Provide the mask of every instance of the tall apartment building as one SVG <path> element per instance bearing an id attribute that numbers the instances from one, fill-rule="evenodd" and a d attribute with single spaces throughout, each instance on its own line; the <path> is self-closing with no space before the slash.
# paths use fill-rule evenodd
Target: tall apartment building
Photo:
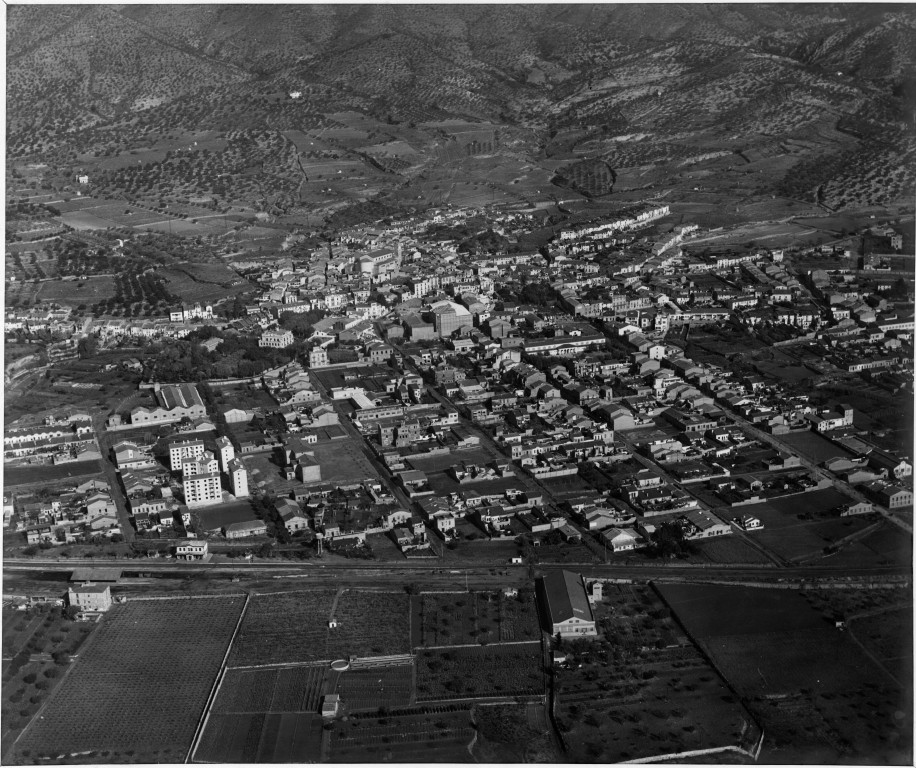
<path id="1" fill-rule="evenodd" d="M 169 444 L 170 467 L 172 471 L 177 471 L 182 469 L 182 463 L 187 458 L 196 459 L 204 453 L 205 447 L 203 440 L 187 440 Z"/>
<path id="2" fill-rule="evenodd" d="M 185 475 L 183 483 L 186 505 L 190 508 L 205 506 L 218 503 L 222 500 L 222 490 L 219 472 L 206 472 L 208 473 Z"/>
<path id="3" fill-rule="evenodd" d="M 229 462 L 228 469 L 228 473 L 230 481 L 231 492 L 237 498 L 245 498 L 249 495 L 247 472 L 246 468 L 238 458 L 234 458 Z"/>
<path id="4" fill-rule="evenodd" d="M 234 447 L 228 437 L 222 436 L 215 441 L 217 454 L 219 461 L 219 470 L 224 473 L 229 473 L 229 464 L 235 457 Z"/>
<path id="5" fill-rule="evenodd" d="M 219 473 L 219 464 L 212 452 L 204 451 L 200 456 L 194 457 L 183 458 L 181 467 L 183 475 L 188 476 L 207 474 Z"/>

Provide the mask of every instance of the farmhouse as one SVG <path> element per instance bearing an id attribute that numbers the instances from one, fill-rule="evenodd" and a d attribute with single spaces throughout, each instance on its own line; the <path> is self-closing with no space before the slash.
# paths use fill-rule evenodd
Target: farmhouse
<path id="1" fill-rule="evenodd" d="M 596 625 L 583 580 L 579 575 L 564 570 L 549 573 L 539 579 L 537 584 L 539 601 L 545 621 L 550 627 L 551 633 L 561 636 L 582 637 L 597 637 Z"/>

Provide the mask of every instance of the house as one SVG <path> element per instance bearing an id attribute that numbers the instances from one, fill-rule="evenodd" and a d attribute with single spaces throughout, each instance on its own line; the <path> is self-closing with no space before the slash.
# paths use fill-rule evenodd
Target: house
<path id="1" fill-rule="evenodd" d="M 611 549 L 615 552 L 632 550 L 638 547 L 640 540 L 638 535 L 633 529 L 613 527 L 602 532 L 601 537 Z"/>
<path id="2" fill-rule="evenodd" d="M 110 586 L 88 582 L 78 586 L 68 588 L 68 603 L 83 612 L 103 612 L 108 610 L 112 604 Z"/>
<path id="3" fill-rule="evenodd" d="M 542 612 L 551 633 L 563 637 L 597 637 L 597 632 L 595 620 L 582 577 L 566 570 L 550 572 L 537 581 L 537 590 Z"/>
<path id="4" fill-rule="evenodd" d="M 209 557 L 207 541 L 191 540 L 186 540 L 176 546 L 176 558 L 182 560 L 196 561 L 205 560 Z"/>
<path id="5" fill-rule="evenodd" d="M 309 527 L 308 518 L 302 511 L 298 504 L 294 501 L 289 499 L 282 499 L 276 503 L 276 509 L 280 516 L 287 530 L 292 533 L 293 532 L 305 530 Z"/>

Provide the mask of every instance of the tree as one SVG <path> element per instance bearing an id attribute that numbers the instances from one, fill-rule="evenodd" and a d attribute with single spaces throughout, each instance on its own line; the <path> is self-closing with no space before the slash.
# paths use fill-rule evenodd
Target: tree
<path id="1" fill-rule="evenodd" d="M 93 357 L 97 354 L 98 346 L 98 339 L 92 334 L 81 339 L 78 343 L 77 348 L 80 358 L 85 359 Z"/>

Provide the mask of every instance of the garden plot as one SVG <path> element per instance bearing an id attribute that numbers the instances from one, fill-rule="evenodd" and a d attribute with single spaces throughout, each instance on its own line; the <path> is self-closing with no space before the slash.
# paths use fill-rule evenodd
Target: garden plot
<path id="1" fill-rule="evenodd" d="M 349 718 L 346 722 L 336 722 L 330 732 L 330 762 L 341 763 L 396 762 L 404 763 L 473 762 L 468 748 L 474 740 L 474 729 L 469 710 L 444 707 L 427 708 L 375 716 L 358 714 Z"/>
<path id="2" fill-rule="evenodd" d="M 211 711 L 217 714 L 236 714 L 298 712 L 318 712 L 328 676 L 328 666 L 322 663 L 278 668 L 244 669 L 228 669 L 222 681 Z"/>
<path id="3" fill-rule="evenodd" d="M 322 718 L 315 714 L 292 713 L 272 714 L 258 713 L 254 714 L 229 714 L 211 715 L 201 740 L 192 757 L 192 762 L 219 763 L 314 763 L 320 760 Z"/>
<path id="4" fill-rule="evenodd" d="M 420 645 L 428 646 L 468 645 L 478 643 L 514 642 L 539 639 L 539 629 L 536 604 L 529 593 L 523 592 L 519 597 L 505 598 L 501 592 L 489 593 L 472 593 L 425 594 L 415 598 L 415 609 L 413 617 L 420 629 Z"/>
<path id="5" fill-rule="evenodd" d="M 192 599 L 138 600 L 113 606 L 77 663 L 48 704 L 41 718 L 34 722 L 17 745 L 20 756 L 27 749 L 33 758 L 93 751 L 99 753 L 115 752 L 145 762 L 183 762 L 243 605 L 242 596 Z"/>
<path id="6" fill-rule="evenodd" d="M 381 708 L 405 707 L 413 703 L 413 677 L 414 670 L 412 662 L 396 665 L 365 668 L 352 668 L 338 675 L 335 692 L 339 694 L 343 708 L 348 712 L 375 710 Z"/>
<path id="7" fill-rule="evenodd" d="M 262 595 L 252 595 L 228 661 L 229 666 L 244 666 L 325 660 L 330 660 L 325 652 L 328 630 L 327 623 L 336 592 L 333 588 Z"/>
<path id="8" fill-rule="evenodd" d="M 422 650 L 417 655 L 417 701 L 496 698 L 522 695 L 543 695 L 545 683 L 542 652 L 539 642 L 528 644 L 456 648 L 445 650 Z"/>

